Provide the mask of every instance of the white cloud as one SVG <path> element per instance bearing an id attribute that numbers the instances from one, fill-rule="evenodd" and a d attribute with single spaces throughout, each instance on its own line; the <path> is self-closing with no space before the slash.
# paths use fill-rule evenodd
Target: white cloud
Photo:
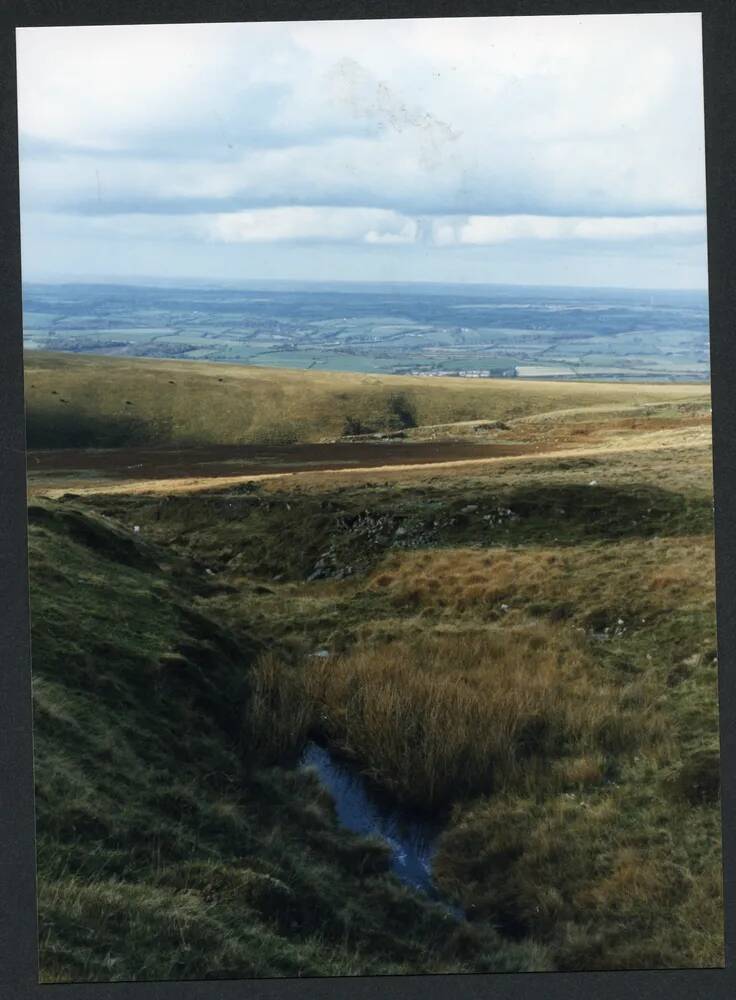
<path id="1" fill-rule="evenodd" d="M 19 29 L 19 124 L 25 150 L 42 141 L 68 150 L 87 151 L 87 156 L 42 159 L 46 172 L 33 184 L 31 151 L 24 158 L 27 197 L 51 203 L 57 186 L 62 203 L 72 182 L 62 176 L 90 163 L 109 175 L 109 196 L 119 199 L 145 197 L 182 201 L 212 190 L 214 198 L 237 195 L 250 204 L 301 202 L 310 204 L 351 203 L 402 209 L 421 197 L 424 211 L 459 211 L 567 213 L 614 210 L 615 214 L 704 210 L 701 56 L 697 15 L 621 15 L 610 17 L 495 18 L 286 24 L 166 25 Z"/>
<path id="2" fill-rule="evenodd" d="M 203 243 L 241 244 L 332 243 L 381 246 L 478 247 L 517 243 L 619 243 L 664 241 L 673 245 L 687 245 L 705 240 L 706 224 L 704 215 L 611 217 L 569 217 L 518 215 L 501 216 L 459 215 L 433 218 L 409 215 L 388 210 L 359 208 L 283 206 L 230 213 L 199 213 L 195 215 L 126 213 L 79 217 L 71 215 L 29 213 L 37 226 L 41 221 L 51 231 L 68 231 L 73 228 L 115 241 L 131 238 L 155 241 L 194 240 Z"/>
<path id="3" fill-rule="evenodd" d="M 216 215 L 208 226 L 211 240 L 230 243 L 297 241 L 392 243 L 413 242 L 417 228 L 413 221 L 393 212 L 377 209 L 363 209 L 292 206 Z"/>
<path id="4" fill-rule="evenodd" d="M 705 239 L 706 221 L 704 215 L 676 216 L 595 217 L 562 217 L 533 215 L 477 216 L 438 220 L 433 226 L 433 241 L 439 245 L 489 245 L 521 240 L 628 241 L 666 237 L 692 239 Z"/>
<path id="5" fill-rule="evenodd" d="M 288 242 L 360 243 L 389 255 L 398 246 L 488 246 L 507 243 L 693 241 L 702 233 L 705 199 L 700 21 L 698 14 L 635 15 L 81 27 L 18 29 L 22 209 L 37 219 L 77 215 L 100 239 L 168 235 L 198 244 Z"/>

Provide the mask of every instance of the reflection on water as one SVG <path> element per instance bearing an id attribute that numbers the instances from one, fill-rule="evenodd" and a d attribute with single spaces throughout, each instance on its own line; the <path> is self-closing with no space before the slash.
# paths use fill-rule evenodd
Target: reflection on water
<path id="1" fill-rule="evenodd" d="M 358 834 L 379 836 L 391 847 L 391 869 L 401 881 L 439 901 L 439 896 L 432 882 L 431 867 L 437 838 L 442 831 L 442 825 L 397 804 L 371 787 L 363 776 L 349 764 L 336 758 L 327 749 L 309 741 L 301 758 L 302 765 L 315 768 L 323 784 L 334 800 L 338 819 L 343 826 Z M 462 918 L 462 911 L 455 907 L 447 907 L 457 918 Z"/>

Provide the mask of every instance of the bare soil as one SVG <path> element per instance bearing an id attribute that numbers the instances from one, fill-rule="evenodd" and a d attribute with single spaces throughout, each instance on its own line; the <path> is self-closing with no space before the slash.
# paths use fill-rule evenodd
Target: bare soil
<path id="1" fill-rule="evenodd" d="M 408 465 L 532 454 L 543 450 L 540 444 L 488 444 L 457 442 L 416 442 L 391 441 L 386 442 L 303 444 L 272 446 L 247 445 L 194 447 L 186 449 L 133 447 L 112 449 L 65 449 L 28 451 L 28 468 L 31 475 L 54 475 L 68 473 L 88 473 L 107 478 L 144 480 L 258 475 L 276 472 L 317 471 L 399 465 Z"/>

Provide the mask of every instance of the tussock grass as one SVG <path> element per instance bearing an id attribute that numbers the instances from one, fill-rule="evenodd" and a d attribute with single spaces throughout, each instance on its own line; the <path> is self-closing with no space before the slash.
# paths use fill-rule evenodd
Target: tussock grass
<path id="1" fill-rule="evenodd" d="M 314 709 L 306 697 L 302 679 L 295 669 L 286 665 L 271 652 L 263 655 L 257 660 L 249 674 L 250 693 L 245 709 L 243 727 L 243 737 L 250 756 L 262 763 L 269 764 L 287 760 L 302 749 L 314 720 Z"/>
<path id="2" fill-rule="evenodd" d="M 287 753 L 297 711 L 293 687 L 282 683 L 277 703 L 266 700 L 274 662 L 257 654 L 237 630 L 193 610 L 201 595 L 201 576 L 173 557 L 106 518 L 90 518 L 73 506 L 51 505 L 30 523 L 30 537 L 40 966 L 43 982 L 270 977 L 527 969 L 551 964 L 543 946 L 506 943 L 488 926 L 456 935 L 445 911 L 399 885 L 389 873 L 385 846 L 339 829 L 331 802 L 312 774 L 284 766 L 264 768 L 264 761 Z M 243 725 L 243 719 L 258 717 L 248 705 L 252 682 L 253 704 L 271 724 L 270 734 Z"/>
<path id="3" fill-rule="evenodd" d="M 442 891 L 462 903 L 474 926 L 493 925 L 523 941 L 538 940 L 548 947 L 557 967 L 566 970 L 721 965 L 723 959 L 712 535 L 663 534 L 653 537 L 577 544 L 405 550 L 388 553 L 362 582 L 325 585 L 313 608 L 336 599 L 339 588 L 351 596 L 338 607 L 353 643 L 326 660 L 308 659 L 303 671 L 305 689 L 315 701 L 315 730 L 401 798 L 420 806 L 454 803 L 433 871 Z"/>
<path id="4" fill-rule="evenodd" d="M 712 535 L 646 538 L 631 542 L 596 544 L 570 549 L 531 546 L 520 549 L 451 549 L 390 554 L 368 579 L 368 590 L 383 595 L 396 608 L 411 612 L 427 608 L 451 618 L 461 614 L 496 619 L 503 605 L 558 619 L 589 619 L 595 616 L 615 622 L 623 616 L 627 625 L 642 614 L 666 611 L 675 601 L 680 608 L 710 609 L 714 603 L 714 548 Z"/>
<path id="5" fill-rule="evenodd" d="M 717 966 L 723 963 L 722 927 L 723 921 L 720 868 L 712 859 L 713 843 L 718 841 L 718 816 L 705 810 L 693 816 L 682 803 L 662 796 L 655 777 L 659 766 L 655 757 L 641 755 L 630 777 L 637 790 L 627 782 L 607 787 L 582 785 L 566 792 L 542 783 L 521 792 L 511 790 L 473 806 L 457 819 L 441 840 L 434 873 L 444 890 L 462 900 L 475 920 L 487 920 L 520 936 L 532 933 L 549 945 L 560 970 Z"/>
<path id="6" fill-rule="evenodd" d="M 369 774 L 403 800 L 425 809 L 435 809 L 467 796 L 488 793 L 518 780 L 532 760 L 574 756 L 568 767 L 579 781 L 603 780 L 605 754 L 616 754 L 655 734 L 662 735 L 661 721 L 653 710 L 644 681 L 639 681 L 617 688 L 606 681 L 574 636 L 558 627 L 543 625 L 471 635 L 430 636 L 413 641 L 357 648 L 345 655 L 306 665 L 302 670 L 304 696 L 294 695 L 294 668 L 270 660 L 262 675 L 271 690 L 259 705 L 312 701 L 314 725 L 341 752 L 358 760 Z M 269 710 L 259 726 L 266 727 Z"/>
<path id="7" fill-rule="evenodd" d="M 387 472 L 367 485 L 315 475 L 314 483 L 169 498 L 112 496 L 87 502 L 108 517 L 88 528 L 41 514 L 31 526 L 42 944 L 45 979 L 178 977 L 699 966 L 722 963 L 717 714 L 709 455 L 700 448 L 557 461 L 536 459 L 486 472 Z M 449 815 L 434 869 L 441 891 L 462 903 L 471 921 L 456 928 L 386 875 L 385 850 L 337 829 L 333 808 L 310 775 L 287 769 L 309 733 L 322 737 L 404 801 Z M 110 518 L 141 526 L 142 561 L 119 562 L 127 547 L 105 534 Z M 306 582 L 314 563 L 329 548 L 336 567 L 351 565 L 348 578 Z M 483 514 L 514 502 L 519 518 L 489 530 Z M 274 652 L 234 656 L 226 632 L 245 650 L 243 631 Z M 372 536 L 359 531 L 367 512 L 386 529 Z M 478 505 L 474 516 L 455 518 L 466 504 Z M 151 906 L 138 905 L 150 887 Z M 326 647 L 328 659 L 308 655 Z"/>

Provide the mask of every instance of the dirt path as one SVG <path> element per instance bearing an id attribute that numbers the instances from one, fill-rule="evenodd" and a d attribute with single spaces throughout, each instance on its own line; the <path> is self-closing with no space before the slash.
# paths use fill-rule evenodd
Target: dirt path
<path id="1" fill-rule="evenodd" d="M 541 459 L 591 457 L 603 455 L 679 449 L 708 448 L 711 443 L 710 427 L 697 426 L 678 429 L 647 431 L 634 434 L 613 435 L 606 440 L 595 445 L 544 449 L 538 446 L 534 448 L 507 447 L 508 454 L 498 454 L 498 446 L 491 455 L 478 456 L 478 452 L 489 446 L 467 446 L 464 450 L 473 452 L 476 457 L 457 455 L 458 444 L 452 447 L 457 457 L 448 460 L 440 457 L 447 447 L 435 446 L 433 457 L 426 450 L 424 462 L 417 454 L 413 462 L 400 462 L 397 457 L 391 463 L 360 465 L 312 467 L 231 475 L 209 475 L 130 479 L 113 482 L 69 481 L 64 487 L 53 483 L 30 482 L 29 493 L 57 497 L 70 491 L 79 494 L 127 493 L 131 494 L 192 492 L 215 488 L 224 488 L 252 481 L 283 479 L 308 479 L 326 470 L 336 477 L 427 469 L 452 469 L 459 472 L 497 463 L 506 465 L 535 458 Z"/>

